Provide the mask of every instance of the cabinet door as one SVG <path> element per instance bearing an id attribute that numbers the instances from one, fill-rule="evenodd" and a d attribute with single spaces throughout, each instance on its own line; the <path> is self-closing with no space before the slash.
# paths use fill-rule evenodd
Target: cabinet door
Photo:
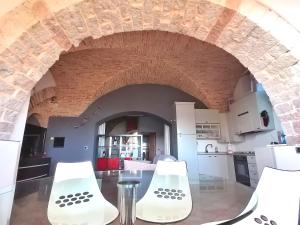
<path id="1" fill-rule="evenodd" d="M 236 115 L 237 117 L 238 133 L 241 134 L 249 132 L 254 131 L 253 116 L 251 112 L 252 111 L 245 111 Z"/>
<path id="2" fill-rule="evenodd" d="M 213 161 L 215 165 L 214 168 L 214 175 L 217 177 L 228 178 L 228 173 L 227 160 L 226 155 L 214 155 L 213 157 Z"/>
<path id="3" fill-rule="evenodd" d="M 228 115 L 228 124 L 229 138 L 230 142 L 242 142 L 244 141 L 244 137 L 240 135 L 238 135 L 238 123 L 237 119 L 235 115 L 235 112 L 229 112 Z"/>
<path id="4" fill-rule="evenodd" d="M 213 164 L 211 155 L 198 155 L 198 162 L 199 172 L 200 174 L 213 175 L 212 172 L 212 166 Z"/>
<path id="5" fill-rule="evenodd" d="M 221 129 L 220 127 L 221 133 L 221 141 L 228 142 L 229 142 L 230 138 L 229 140 L 229 135 L 228 118 L 228 113 L 220 113 L 220 123 Z"/>
<path id="6" fill-rule="evenodd" d="M 235 181 L 236 181 L 236 178 L 234 164 L 233 155 L 227 155 L 227 159 L 228 173 L 228 179 Z"/>
<path id="7" fill-rule="evenodd" d="M 217 177 L 228 178 L 228 173 L 227 160 L 226 155 L 198 155 L 199 173 Z"/>
<path id="8" fill-rule="evenodd" d="M 188 102 L 176 102 L 176 120 L 177 130 L 177 134 L 196 134 L 195 121 L 195 114 L 194 103 Z"/>
<path id="9" fill-rule="evenodd" d="M 212 109 L 196 109 L 195 112 L 195 119 L 196 123 L 220 123 L 220 118 L 218 110 Z"/>

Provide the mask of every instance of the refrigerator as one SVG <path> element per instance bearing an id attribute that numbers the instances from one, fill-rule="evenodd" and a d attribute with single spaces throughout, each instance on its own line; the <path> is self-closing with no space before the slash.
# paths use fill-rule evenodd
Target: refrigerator
<path id="1" fill-rule="evenodd" d="M 265 147 L 254 148 L 258 172 L 259 178 L 264 168 L 264 167 L 268 167 L 280 169 L 285 170 L 300 170 L 300 146 L 277 145 L 269 145 Z"/>

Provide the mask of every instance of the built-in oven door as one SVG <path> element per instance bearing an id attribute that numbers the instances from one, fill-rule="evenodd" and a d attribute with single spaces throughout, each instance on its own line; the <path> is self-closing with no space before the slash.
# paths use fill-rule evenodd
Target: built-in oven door
<path id="1" fill-rule="evenodd" d="M 245 155 L 234 155 L 234 164 L 236 177 L 236 181 L 245 185 L 250 186 L 250 178 L 248 166 L 247 160 L 247 156 Z"/>

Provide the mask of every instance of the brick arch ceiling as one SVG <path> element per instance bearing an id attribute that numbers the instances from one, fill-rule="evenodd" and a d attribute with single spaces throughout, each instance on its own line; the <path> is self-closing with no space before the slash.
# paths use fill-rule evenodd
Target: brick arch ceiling
<path id="1" fill-rule="evenodd" d="M 35 84 L 57 59 L 61 52 L 69 49 L 72 44 L 76 46 L 84 39 L 88 37 L 97 38 L 115 33 L 139 30 L 156 30 L 167 31 L 184 34 L 210 43 L 222 48 L 233 55 L 246 67 L 253 73 L 257 80 L 263 84 L 282 122 L 290 141 L 294 143 L 300 141 L 300 119 L 299 80 L 300 35 L 298 31 L 275 12 L 255 1 L 237 1 L 193 0 L 171 1 L 132 0 L 124 1 L 110 0 L 102 1 L 84 0 L 62 1 L 31 1 L 27 0 L 1 17 L 0 67 L 1 75 L 0 79 L 1 108 L 2 112 L 1 121 L 1 138 L 9 138 L 16 117 L 9 117 L 10 113 L 19 112 L 24 98 Z"/>
<path id="2" fill-rule="evenodd" d="M 247 70 L 234 57 L 223 50 L 212 45 L 184 35 L 158 31 L 144 31 L 140 32 L 132 32 L 116 34 L 95 40 L 92 39 L 84 40 L 80 46 L 76 48 L 72 48 L 68 53 L 61 56 L 59 61 L 52 66 L 50 70 L 56 82 L 56 94 L 58 106 L 53 107 L 47 100 L 48 106 L 51 110 L 47 109 L 43 106 L 45 112 L 51 111 L 53 116 L 78 116 L 94 101 L 105 94 L 111 91 L 127 85 L 150 83 L 155 84 L 167 85 L 180 89 L 201 100 L 204 104 L 210 108 L 215 108 L 221 111 L 225 111 L 227 107 L 227 101 L 232 95 L 233 89 L 238 79 Z M 32 107 L 31 113 L 37 111 L 39 107 L 37 103 L 37 107 Z"/>

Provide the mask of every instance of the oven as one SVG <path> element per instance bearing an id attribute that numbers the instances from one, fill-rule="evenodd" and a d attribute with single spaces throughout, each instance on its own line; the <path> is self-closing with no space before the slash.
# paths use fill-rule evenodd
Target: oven
<path id="1" fill-rule="evenodd" d="M 247 155 L 235 155 L 233 156 L 234 160 L 234 165 L 236 177 L 236 181 L 245 185 L 250 186 L 250 178 L 248 166 L 247 159 Z"/>

